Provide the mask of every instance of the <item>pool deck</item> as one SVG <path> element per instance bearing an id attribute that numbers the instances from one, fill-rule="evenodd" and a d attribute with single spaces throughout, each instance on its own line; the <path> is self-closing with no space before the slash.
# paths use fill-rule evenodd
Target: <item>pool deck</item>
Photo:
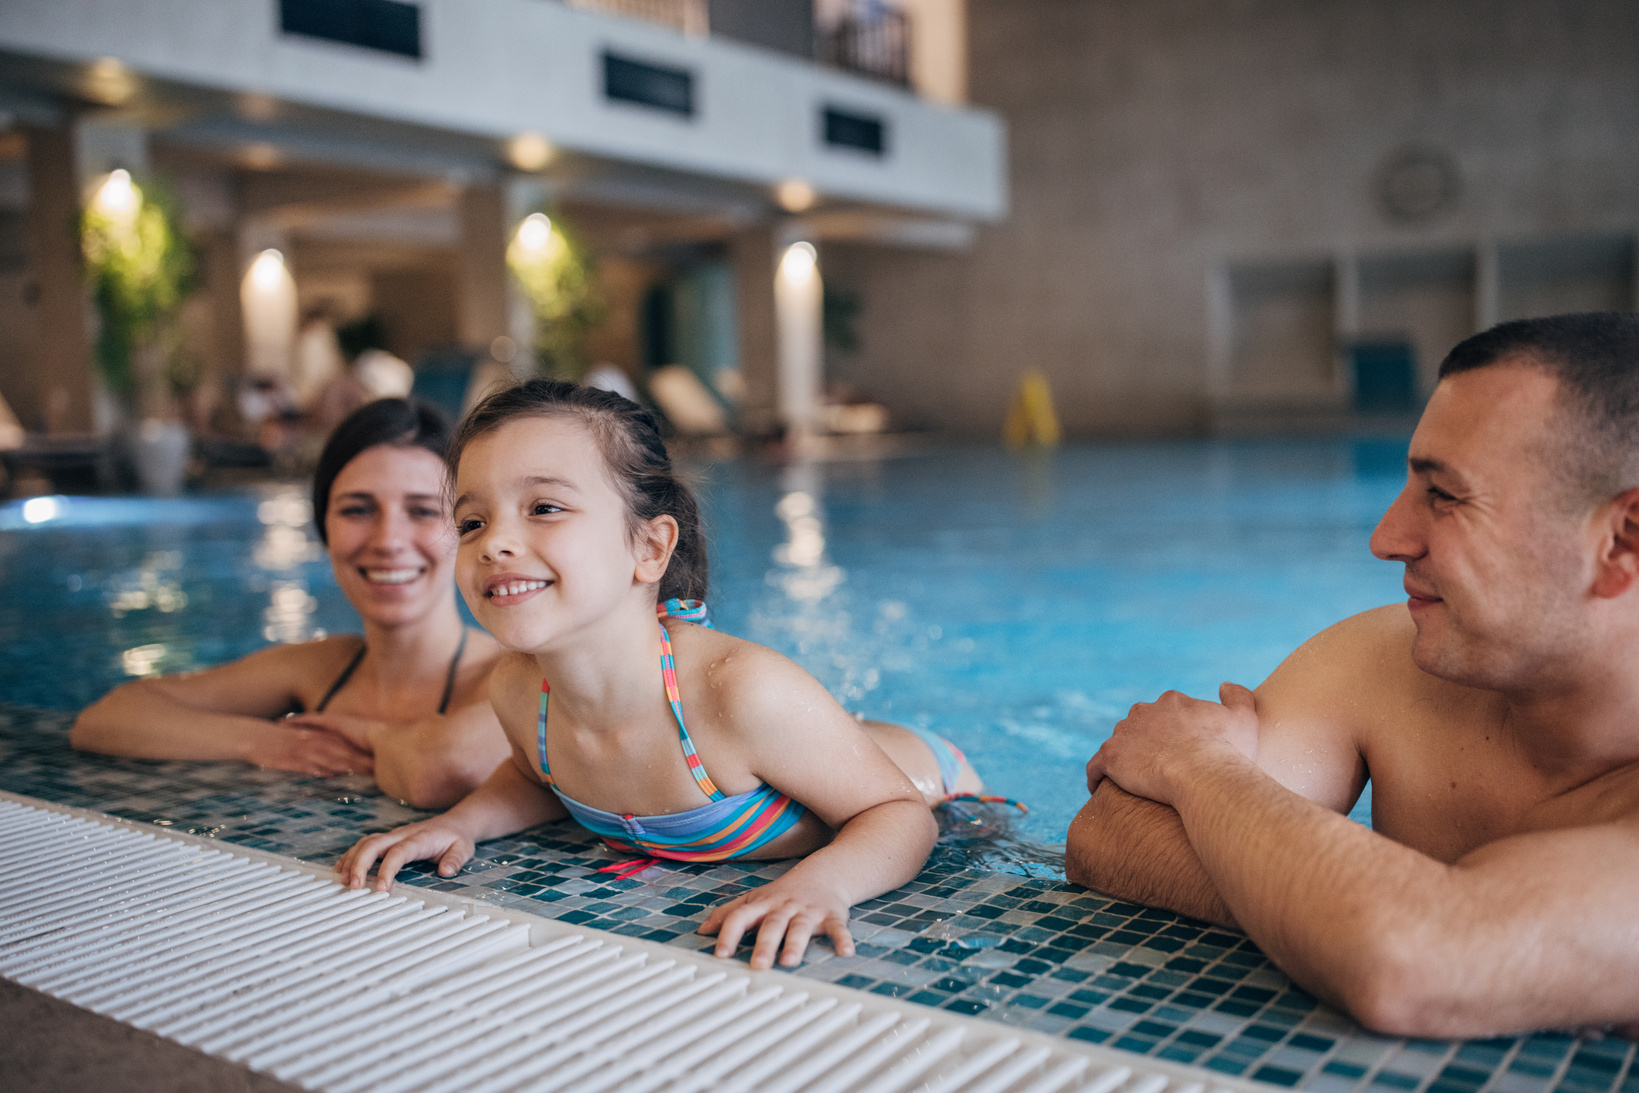
<path id="1" fill-rule="evenodd" d="M 1639 1093 L 1634 1043 L 1556 1033 L 1475 1041 L 1413 1040 L 1375 1036 L 1295 987 L 1244 935 L 1100 895 L 1062 880 L 983 868 L 982 836 L 992 823 L 983 816 L 947 808 L 939 847 L 915 881 L 856 908 L 852 924 L 858 955 L 841 959 L 819 942 L 793 974 L 1276 1085 L 1328 1093 L 1538 1093 Z M 66 745 L 72 714 L 0 704 L 0 789 L 318 863 L 330 863 L 360 835 L 424 816 L 381 795 L 366 779 L 317 779 L 230 764 L 149 762 L 80 755 Z M 485 844 L 459 876 L 441 881 L 422 863 L 403 881 L 558 920 L 705 952 L 713 941 L 693 933 L 710 907 L 780 874 L 788 863 L 654 866 L 628 881 L 611 880 L 596 871 L 619 857 L 578 827 L 560 823 Z"/>

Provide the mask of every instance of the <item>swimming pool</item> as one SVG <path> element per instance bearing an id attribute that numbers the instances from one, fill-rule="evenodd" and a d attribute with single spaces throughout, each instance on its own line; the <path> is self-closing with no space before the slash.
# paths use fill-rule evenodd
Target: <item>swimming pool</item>
<path id="1" fill-rule="evenodd" d="M 1255 685 L 1300 641 L 1343 616 L 1400 598 L 1400 567 L 1372 560 L 1365 545 L 1372 527 L 1403 481 L 1403 439 L 1188 442 L 1077 448 L 1026 456 L 979 448 L 945 449 L 898 459 L 773 466 L 743 459 L 696 466 L 712 541 L 713 611 L 720 627 L 791 654 L 855 711 L 935 728 L 962 746 L 996 792 L 1026 800 L 1033 810 L 1014 830 L 1032 840 L 1058 843 L 1085 796 L 1082 765 L 1129 706 L 1171 687 L 1207 697 L 1224 678 Z M 157 502 L 123 498 L 37 499 L 0 506 L 0 702 L 75 710 L 125 678 L 219 663 L 265 644 L 357 628 L 309 525 L 304 485 L 272 485 L 249 491 Z"/>

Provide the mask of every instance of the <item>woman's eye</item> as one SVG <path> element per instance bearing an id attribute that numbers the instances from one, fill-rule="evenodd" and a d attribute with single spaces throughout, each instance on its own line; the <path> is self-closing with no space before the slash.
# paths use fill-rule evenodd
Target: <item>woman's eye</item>
<path id="1" fill-rule="evenodd" d="M 434 507 L 414 507 L 409 510 L 412 518 L 420 520 L 438 519 L 443 516 L 442 510 Z"/>
<path id="2" fill-rule="evenodd" d="M 351 518 L 362 517 L 371 515 L 373 510 L 369 506 L 357 504 L 340 506 L 336 511 L 338 515 Z"/>

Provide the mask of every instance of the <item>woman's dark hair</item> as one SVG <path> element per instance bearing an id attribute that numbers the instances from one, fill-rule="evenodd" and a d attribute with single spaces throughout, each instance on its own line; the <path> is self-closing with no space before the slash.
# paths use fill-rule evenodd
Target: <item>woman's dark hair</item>
<path id="1" fill-rule="evenodd" d="M 314 519 L 321 542 L 327 543 L 325 518 L 334 481 L 344 467 L 366 449 L 379 445 L 423 448 L 443 460 L 451 433 L 451 423 L 447 415 L 436 406 L 416 399 L 387 398 L 370 402 L 356 410 L 339 423 L 325 444 L 315 470 L 312 498 Z"/>
<path id="2" fill-rule="evenodd" d="M 705 599 L 708 581 L 708 561 L 699 509 L 690 489 L 676 476 L 654 417 L 632 401 L 608 391 L 561 381 L 531 379 L 489 395 L 462 420 L 444 456 L 452 482 L 462 453 L 473 440 L 493 432 L 512 419 L 529 416 L 565 415 L 575 418 L 588 428 L 627 507 L 629 532 L 635 536 L 642 525 L 660 515 L 670 515 L 678 522 L 679 536 L 666 571 L 659 582 L 658 599 Z"/>

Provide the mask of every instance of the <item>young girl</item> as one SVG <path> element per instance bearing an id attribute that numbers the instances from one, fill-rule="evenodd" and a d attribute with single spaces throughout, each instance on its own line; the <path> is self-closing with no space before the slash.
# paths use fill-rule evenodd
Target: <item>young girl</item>
<path id="1" fill-rule="evenodd" d="M 937 837 L 929 805 L 980 790 L 979 779 L 948 743 L 894 726 L 858 722 L 811 677 L 778 653 L 702 626 L 707 560 L 695 501 L 674 475 L 651 416 L 617 394 L 536 379 L 485 399 L 461 425 L 446 456 L 454 484 L 458 585 L 478 621 L 508 650 L 491 678 L 491 700 L 513 750 L 485 783 L 444 815 L 360 840 L 336 866 L 350 887 L 361 888 L 378 857 L 377 889 L 386 891 L 405 862 L 436 858 L 439 875 L 453 876 L 480 842 L 571 815 L 623 853 L 687 861 L 803 857 L 779 879 L 712 911 L 699 932 L 718 935 L 717 956 L 730 956 L 747 930 L 758 928 L 751 966 L 796 965 L 816 931 L 829 935 L 839 955 L 852 955 L 848 908 L 913 878 Z"/>

